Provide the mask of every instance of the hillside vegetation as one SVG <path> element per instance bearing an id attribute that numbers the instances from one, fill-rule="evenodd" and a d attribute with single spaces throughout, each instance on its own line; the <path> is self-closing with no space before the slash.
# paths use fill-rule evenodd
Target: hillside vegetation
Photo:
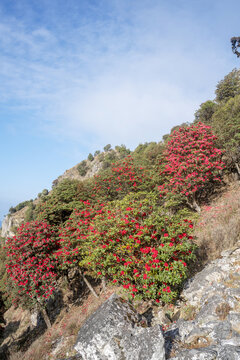
<path id="1" fill-rule="evenodd" d="M 235 69 L 217 84 L 216 99 L 202 104 L 195 114 L 195 121 L 191 124 L 186 123 L 172 129 L 171 133 L 164 136 L 164 141 L 141 144 L 131 153 L 123 144 L 112 150 L 110 145 L 105 146 L 103 154 L 98 151 L 76 166 L 71 174 L 66 172 L 64 176 L 54 181 L 53 190 L 40 192 L 38 202 L 25 202 L 20 204 L 19 208 L 27 205 L 26 220 L 17 230 L 14 238 L 9 238 L 1 249 L 0 278 L 0 289 L 6 309 L 12 304 L 30 309 L 40 307 L 47 318 L 46 308 L 49 301 L 61 287 L 64 280 L 68 282 L 69 288 L 73 288 L 74 278 L 81 277 L 86 281 L 97 280 L 105 284 L 120 286 L 126 291 L 131 299 L 137 300 L 152 301 L 156 304 L 165 304 L 176 300 L 192 268 L 203 259 L 204 239 L 194 238 L 194 233 L 199 234 L 199 218 L 211 199 L 217 196 L 226 183 L 240 177 L 240 71 Z M 91 167 L 92 162 L 96 167 L 95 175 L 84 177 Z M 209 245 L 209 251 L 216 251 L 214 245 Z M 18 206 L 10 209 L 11 214 L 18 210 Z M 210 234 L 212 244 L 215 240 L 215 236 Z M 77 171 L 80 178 L 73 175 Z M 239 231 L 239 223 L 235 231 Z"/>

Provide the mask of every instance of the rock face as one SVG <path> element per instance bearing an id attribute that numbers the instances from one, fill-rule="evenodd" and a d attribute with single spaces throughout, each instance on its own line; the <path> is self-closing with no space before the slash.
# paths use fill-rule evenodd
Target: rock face
<path id="1" fill-rule="evenodd" d="M 196 315 L 193 320 L 185 321 L 181 319 L 171 326 L 165 334 L 167 341 L 167 348 L 173 350 L 176 354 L 171 360 L 211 360 L 215 359 L 228 360 L 240 360 L 240 248 L 237 249 L 223 252 L 221 258 L 212 262 L 202 271 L 188 281 L 182 295 L 187 301 L 186 306 L 194 306 Z"/>
<path id="2" fill-rule="evenodd" d="M 78 168 L 79 164 L 78 164 L 71 168 L 67 170 L 61 175 L 56 179 L 57 183 L 58 183 L 65 179 L 69 179 L 84 180 L 92 177 L 95 175 L 102 169 L 103 163 L 99 161 L 99 157 L 97 157 L 91 162 L 88 160 L 86 160 L 87 165 L 88 169 L 86 173 L 86 175 L 82 176 L 79 173 Z"/>
<path id="3" fill-rule="evenodd" d="M 8 215 L 3 219 L 2 226 L 1 236 L 5 238 L 9 237 L 13 237 L 15 234 L 13 230 L 19 227 L 24 221 L 24 217 L 27 207 L 26 207 L 12 215 Z"/>
<path id="4" fill-rule="evenodd" d="M 2 225 L 2 227 L 1 236 L 4 237 L 10 236 L 8 237 L 14 236 L 14 234 L 11 230 L 11 229 L 13 225 L 13 220 L 11 216 L 6 216 L 3 220 Z"/>
<path id="5" fill-rule="evenodd" d="M 165 360 L 164 341 L 161 328 L 159 325 L 152 327 L 146 327 L 146 320 L 142 319 L 138 313 L 126 302 L 114 294 L 87 320 L 80 330 L 78 336 L 75 349 L 82 357 L 85 360 L 118 360 L 122 359 L 129 360 Z"/>

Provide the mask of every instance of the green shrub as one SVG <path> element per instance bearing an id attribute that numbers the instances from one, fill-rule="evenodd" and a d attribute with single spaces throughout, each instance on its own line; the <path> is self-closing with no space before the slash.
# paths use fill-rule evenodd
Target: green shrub
<path id="1" fill-rule="evenodd" d="M 19 211 L 30 204 L 31 203 L 33 202 L 32 198 L 31 200 L 24 201 L 20 203 L 14 207 L 10 207 L 9 212 L 11 214 L 15 213 L 15 212 Z"/>
<path id="2" fill-rule="evenodd" d="M 107 152 L 111 150 L 111 144 L 107 144 L 107 145 L 103 147 L 105 148 L 103 148 L 105 152 Z"/>
<path id="3" fill-rule="evenodd" d="M 195 118 L 194 122 L 196 123 L 201 122 L 208 125 L 211 125 L 212 119 L 214 113 L 217 109 L 217 107 L 216 103 L 210 100 L 208 100 L 200 105 L 200 107 L 195 113 Z"/>
<path id="4" fill-rule="evenodd" d="M 79 197 L 82 192 L 81 182 L 77 180 L 64 179 L 55 186 L 50 194 L 39 203 L 37 205 L 35 210 L 37 219 L 42 221 L 44 220 L 53 226 L 58 226 L 64 223 L 68 219 L 74 208 L 79 205 Z M 87 190 L 85 196 L 88 196 Z"/>
<path id="5" fill-rule="evenodd" d="M 90 153 L 89 152 L 88 159 L 88 160 L 92 162 L 94 160 L 94 156 Z"/>
<path id="6" fill-rule="evenodd" d="M 238 95 L 232 98 L 221 106 L 218 109 L 213 116 L 212 123 L 213 129 L 216 134 L 218 138 L 219 146 L 226 150 L 226 155 L 231 161 L 234 165 L 240 177 L 240 95 Z"/>
<path id="7" fill-rule="evenodd" d="M 83 160 L 77 167 L 77 169 L 79 173 L 81 176 L 85 176 L 89 168 L 88 168 L 86 160 Z"/>
<path id="8" fill-rule="evenodd" d="M 29 204 L 27 209 L 25 213 L 24 220 L 25 222 L 29 222 L 33 220 L 34 220 L 35 215 L 34 212 L 35 206 L 32 202 L 31 204 Z"/>
<path id="9" fill-rule="evenodd" d="M 215 93 L 216 95 L 216 101 L 220 103 L 228 101 L 230 98 L 235 97 L 235 96 L 240 94 L 240 70 L 238 69 L 233 69 L 230 73 L 225 76 L 223 80 L 220 81 L 217 85 Z"/>

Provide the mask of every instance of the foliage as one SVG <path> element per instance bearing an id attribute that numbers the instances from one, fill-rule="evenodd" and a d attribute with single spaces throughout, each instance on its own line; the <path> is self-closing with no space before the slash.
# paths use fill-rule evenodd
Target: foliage
<path id="1" fill-rule="evenodd" d="M 111 144 L 108 144 L 104 146 L 103 150 L 106 152 L 110 151 L 111 149 Z"/>
<path id="2" fill-rule="evenodd" d="M 230 98 L 240 94 L 240 71 L 235 68 L 230 73 L 225 76 L 223 80 L 222 80 L 217 84 L 215 93 L 216 95 L 216 101 L 219 103 L 228 101 Z"/>
<path id="3" fill-rule="evenodd" d="M 111 150 L 111 151 L 109 150 L 105 155 L 103 159 L 102 170 L 105 170 L 111 167 L 112 163 L 117 160 L 118 156 L 117 158 L 117 153 L 115 151 Z"/>
<path id="4" fill-rule="evenodd" d="M 100 154 L 100 150 L 96 150 L 94 153 L 94 157 L 98 156 Z"/>
<path id="5" fill-rule="evenodd" d="M 222 148 L 226 150 L 226 155 L 235 163 L 240 164 L 240 95 L 230 99 L 227 103 L 222 105 L 216 112 L 213 117 L 213 129 L 217 136 L 219 144 Z"/>
<path id="6" fill-rule="evenodd" d="M 125 157 L 130 154 L 130 150 L 126 148 L 127 147 L 123 144 L 119 145 L 121 146 L 116 145 L 118 146 L 115 146 L 115 150 L 122 156 L 120 157 Z"/>
<path id="7" fill-rule="evenodd" d="M 240 47 L 240 37 L 232 37 L 231 39 L 232 49 L 233 53 L 237 55 L 238 58 L 240 56 L 240 52 L 236 49 L 239 47 Z"/>
<path id="8" fill-rule="evenodd" d="M 217 107 L 216 103 L 210 100 L 208 100 L 200 105 L 200 107 L 195 113 L 195 118 L 194 122 L 201 122 L 205 124 L 210 125 L 212 120 L 212 117 L 217 108 Z"/>
<path id="9" fill-rule="evenodd" d="M 104 160 L 104 153 L 100 153 L 98 156 L 98 161 L 101 162 Z"/>
<path id="10" fill-rule="evenodd" d="M 88 169 L 87 163 L 84 159 L 77 167 L 77 169 L 78 171 L 81 176 L 85 176 L 89 168 Z"/>
<path id="11" fill-rule="evenodd" d="M 153 169 L 157 166 L 158 166 L 160 159 L 164 149 L 164 144 L 161 142 L 158 143 L 154 142 L 149 142 L 151 143 L 146 143 L 138 145 L 138 146 L 131 155 L 134 160 L 134 162 L 136 165 L 145 167 L 147 169 Z"/>
<path id="12" fill-rule="evenodd" d="M 29 204 L 27 209 L 25 213 L 24 220 L 26 222 L 28 222 L 34 220 L 35 216 L 34 210 L 35 208 L 35 206 L 33 202 Z"/>
<path id="13" fill-rule="evenodd" d="M 105 207 L 90 221 L 89 230 L 81 248 L 82 254 L 85 247 L 85 255 L 79 265 L 88 269 L 92 275 L 100 278 L 104 277 L 121 286 L 133 297 L 148 299 L 153 299 L 157 301 L 168 302 L 175 299 L 183 281 L 187 275 L 187 266 L 194 257 L 193 253 L 194 247 L 190 241 L 192 238 L 190 234 L 193 226 L 192 221 L 185 218 L 186 212 L 180 212 L 172 216 L 168 216 L 165 210 L 159 204 L 159 197 L 155 194 L 139 193 L 135 195 L 130 194 L 120 201 L 114 202 Z"/>
<path id="14" fill-rule="evenodd" d="M 6 253 L 6 249 L 4 245 L 4 241 L 2 237 L 1 239 L 0 252 L 0 293 L 2 294 L 1 298 L 3 301 L 6 308 L 9 308 L 12 304 L 13 289 L 10 290 L 12 291 L 9 291 L 10 289 L 8 285 L 8 280 L 6 268 L 6 262 L 7 258 Z"/>
<path id="15" fill-rule="evenodd" d="M 188 202 L 196 209 L 198 209 L 196 202 L 197 200 L 201 200 L 201 198 L 207 196 L 205 192 L 208 186 L 208 191 L 213 183 L 220 181 L 220 171 L 224 169 L 225 164 L 221 161 L 222 151 L 216 147 L 216 137 L 212 134 L 210 126 L 207 126 L 199 122 L 197 125 L 192 125 L 186 128 L 180 128 L 179 131 L 174 131 L 169 142 L 168 142 L 165 155 L 166 157 L 167 163 L 163 172 L 169 176 L 169 180 L 167 185 L 158 187 L 163 193 L 169 191 L 183 194 L 187 199 Z"/>
<path id="16" fill-rule="evenodd" d="M 80 193 L 82 196 L 85 191 L 87 196 L 88 194 L 85 186 L 83 186 L 82 182 L 78 181 L 79 180 L 64 179 L 55 186 L 52 191 L 48 196 L 46 200 L 39 203 L 36 207 L 36 214 L 38 220 L 46 220 L 49 224 L 54 226 L 58 226 L 64 223 L 68 219 L 74 208 L 78 206 Z"/>
<path id="17" fill-rule="evenodd" d="M 94 160 L 94 156 L 90 153 L 89 152 L 88 159 L 88 160 L 92 162 Z"/>
<path id="18" fill-rule="evenodd" d="M 105 154 L 103 153 L 100 155 L 98 159 L 103 162 L 101 172 L 110 168 L 111 168 L 112 164 L 113 163 L 126 157 L 130 154 L 130 150 L 126 148 L 125 144 L 120 146 L 115 146 L 115 150 L 109 149 Z"/>
<path id="19" fill-rule="evenodd" d="M 17 235 L 7 240 L 6 246 L 8 259 L 6 264 L 7 272 L 13 284 L 17 287 L 18 291 L 17 300 L 26 305 L 26 303 L 33 305 L 38 302 L 44 305 L 46 299 L 51 296 L 55 288 L 57 274 L 56 271 L 56 260 L 52 259 L 51 254 L 59 247 L 59 243 L 53 231 L 48 224 L 36 221 L 24 224 L 17 230 Z"/>
<path id="20" fill-rule="evenodd" d="M 91 230 L 90 224 L 93 218 L 98 214 L 100 214 L 104 205 L 99 202 L 95 203 L 95 204 L 87 200 L 85 201 L 80 201 L 81 205 L 81 210 L 75 209 L 71 216 L 66 223 L 64 227 L 59 229 L 59 235 L 61 246 L 59 250 L 55 252 L 54 256 L 58 261 L 60 270 L 66 270 L 73 267 L 78 267 L 79 260 L 82 260 L 83 254 L 83 245 L 87 238 L 88 234 Z"/>
<path id="21" fill-rule="evenodd" d="M 48 191 L 47 189 L 43 189 L 43 191 L 38 194 L 38 198 L 42 198 L 47 196 L 49 192 Z"/>
<path id="22" fill-rule="evenodd" d="M 31 200 L 28 200 L 20 203 L 14 207 L 10 207 L 9 212 L 11 214 L 15 213 L 15 212 L 19 211 L 25 207 L 26 206 L 27 206 L 32 202 L 33 202 L 32 198 Z"/>
<path id="23" fill-rule="evenodd" d="M 96 175 L 94 178 L 95 185 L 93 189 L 93 196 L 94 198 L 103 202 L 110 201 L 123 198 L 127 194 L 131 192 L 135 192 L 147 189 L 152 190 L 155 185 L 152 180 L 150 172 L 142 167 L 136 166 L 133 159 L 129 154 L 129 156 L 113 164 L 111 168 L 107 171 L 99 175 Z"/>

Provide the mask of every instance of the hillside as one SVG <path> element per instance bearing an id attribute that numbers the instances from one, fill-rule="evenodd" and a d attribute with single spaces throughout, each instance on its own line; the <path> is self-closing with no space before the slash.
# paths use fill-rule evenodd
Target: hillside
<path id="1" fill-rule="evenodd" d="M 194 334 L 188 335 L 194 326 L 194 321 L 203 303 L 198 300 L 204 295 L 206 299 L 206 289 L 211 290 L 207 296 L 216 293 L 224 288 L 229 292 L 237 290 L 239 282 L 239 256 L 233 262 L 238 267 L 233 271 L 225 271 L 222 264 L 226 267 L 228 262 L 235 256 L 233 250 L 239 248 L 240 232 L 239 234 L 240 187 L 238 182 L 231 185 L 206 208 L 202 209 L 201 222 L 205 224 L 205 232 L 212 234 L 210 243 L 203 233 L 201 243 L 204 249 L 209 252 L 209 258 L 207 259 L 208 267 L 196 276 L 194 281 L 189 281 L 189 288 L 185 285 L 185 291 L 182 295 L 182 300 L 174 305 L 165 305 L 164 307 L 152 306 L 152 319 L 149 304 L 136 303 L 136 307 L 140 313 L 144 313 L 151 318 L 152 326 L 159 324 L 164 327 L 168 344 L 171 331 L 179 326 L 181 339 L 174 340 L 174 349 L 169 345 L 172 356 L 187 350 L 192 358 L 195 350 L 200 357 L 199 351 L 210 344 L 206 340 L 206 330 Z M 78 331 L 86 320 L 114 292 L 125 296 L 120 288 L 110 287 L 104 290 L 100 284 L 93 285 L 99 298 L 95 297 L 83 283 L 76 295 L 65 286 L 61 288 L 63 292 L 52 305 L 51 312 L 55 309 L 52 315 L 52 328 L 48 330 L 44 327 L 43 319 L 39 314 L 11 306 L 4 316 L 7 323 L 0 347 L 3 353 L 9 354 L 21 348 L 23 350 L 17 352 L 17 359 L 32 360 L 44 359 L 59 360 L 73 355 L 77 352 L 73 348 L 76 342 Z M 229 253 L 226 250 L 221 259 L 211 263 L 210 259 L 220 257 L 215 251 L 214 235 L 218 234 L 218 238 L 222 240 L 231 230 L 235 236 L 238 230 L 238 238 L 233 239 Z M 239 323 L 234 319 L 240 316 L 238 308 L 226 310 L 226 315 L 220 313 L 216 316 L 225 316 L 230 319 L 235 331 L 239 331 Z M 233 298 L 227 297 L 234 303 L 239 304 L 237 292 Z M 230 248 L 229 244 L 225 242 L 220 251 Z M 209 310 L 201 310 L 211 312 L 215 316 L 212 309 L 213 303 L 209 302 Z M 227 214 L 224 210 L 226 203 L 229 207 Z M 216 269 L 219 265 L 217 278 L 214 274 Z M 198 285 L 201 279 L 201 291 L 197 289 Z M 221 301 L 217 302 L 215 297 L 215 309 Z M 214 217 L 210 216 L 209 212 L 214 213 Z M 232 241 L 232 234 L 227 239 Z M 9 359 L 15 359 L 14 354 Z M 169 321 L 169 314 L 173 320 Z M 232 223 L 236 224 L 233 230 Z M 229 204 L 233 205 L 231 210 Z M 193 304 L 194 295 L 195 299 Z"/>
<path id="2" fill-rule="evenodd" d="M 60 356 L 69 356 L 79 328 L 87 317 L 92 312 L 115 291 L 130 302 L 142 313 L 150 309 L 157 314 L 153 323 L 147 326 L 146 334 L 152 331 L 153 324 L 163 310 L 172 323 L 174 316 L 187 320 L 183 315 L 184 297 L 190 310 L 201 313 L 203 290 L 191 287 L 192 279 L 199 279 L 197 272 L 204 275 L 203 283 L 214 284 L 214 292 L 218 293 L 217 279 L 210 277 L 216 267 L 221 268 L 219 257 L 225 256 L 231 271 L 227 276 L 219 276 L 221 288 L 228 294 L 226 282 L 238 286 L 238 264 L 236 258 L 232 259 L 231 254 L 238 254 L 240 230 L 239 214 L 240 118 L 240 96 L 233 86 L 229 89 L 229 78 L 239 79 L 237 70 L 233 70 L 217 85 L 215 102 L 207 100 L 196 112 L 194 122 L 174 127 L 170 133 L 164 136 L 164 141 L 141 144 L 131 153 L 123 144 L 112 149 L 108 144 L 102 153 L 98 151 L 54 180 L 51 192 L 44 189 L 36 199 L 21 203 L 10 209 L 10 214 L 3 225 L 2 235 L 12 235 L 7 239 L 3 239 L 0 264 L 2 312 L 7 323 L 2 334 L 1 352 L 6 359 L 32 359 L 36 356 L 47 359 L 60 360 Z M 214 343 L 214 336 L 199 335 L 204 342 L 201 346 L 189 340 L 189 346 L 206 347 Z M 233 298 L 227 304 L 227 314 L 239 316 L 239 310 L 235 305 Z M 175 356 L 180 351 L 184 337 L 180 334 L 179 347 L 166 350 L 166 357 Z M 227 326 L 237 345 L 238 330 L 229 317 Z M 195 291 L 198 303 L 193 305 L 186 286 Z M 220 354 L 223 344 L 217 336 L 219 348 L 207 350 Z M 197 322 L 189 331 L 203 331 L 201 324 Z M 166 317 L 158 322 L 166 329 L 167 322 Z M 221 319 L 213 319 L 218 327 Z M 237 301 L 239 294 L 231 295 Z M 232 249 L 226 256 L 223 251 Z M 79 313 L 79 321 L 74 320 Z M 42 347 L 47 342 L 49 347 Z M 217 331 L 213 325 L 212 332 Z"/>

